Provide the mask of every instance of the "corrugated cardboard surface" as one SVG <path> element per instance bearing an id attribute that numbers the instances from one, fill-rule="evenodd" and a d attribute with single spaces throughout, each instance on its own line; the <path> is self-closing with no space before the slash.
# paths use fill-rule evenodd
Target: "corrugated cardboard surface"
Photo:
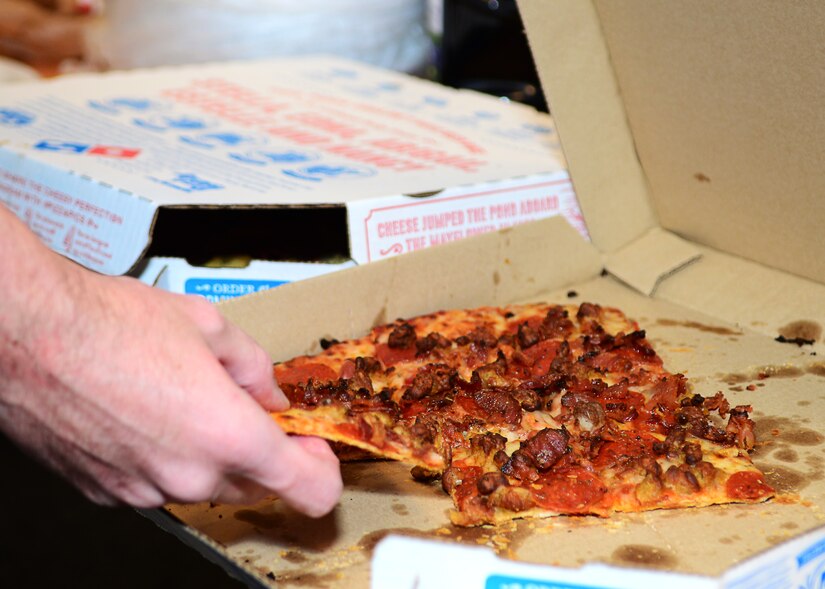
<path id="1" fill-rule="evenodd" d="M 412 481 L 404 465 L 385 462 L 354 463 L 343 466 L 346 491 L 336 512 L 316 522 L 293 513 L 275 500 L 244 508 L 202 505 L 170 508 L 175 516 L 223 546 L 229 559 L 258 575 L 262 582 L 287 586 L 362 587 L 368 584 L 370 551 L 379 539 L 391 533 L 488 545 L 504 556 L 532 562 L 572 567 L 595 560 L 626 566 L 650 566 L 690 573 L 717 575 L 735 563 L 792 536 L 825 523 L 821 507 L 825 501 L 825 443 L 820 424 L 825 415 L 825 346 L 805 347 L 778 343 L 755 331 L 638 294 L 607 276 L 528 298 L 562 302 L 587 300 L 620 307 L 641 323 L 670 370 L 685 372 L 699 394 L 710 395 L 721 389 L 734 404 L 753 403 L 761 445 L 753 457 L 772 483 L 782 492 L 800 495 L 799 501 L 630 514 L 604 519 L 588 517 L 565 517 L 466 530 L 451 526 L 445 511 L 452 505 L 437 483 L 426 485 Z M 280 302 L 265 310 L 269 295 L 257 297 L 260 322 L 278 324 Z M 307 319 L 306 334 L 329 335 L 323 323 L 313 326 Z M 476 291 L 477 298 L 465 304 L 490 303 L 486 292 Z M 311 282 L 296 285 L 297 289 L 313 290 Z M 400 281 L 387 294 L 402 288 Z"/>
<path id="2" fill-rule="evenodd" d="M 611 251 L 621 248 L 657 224 L 648 192 L 647 180 L 639 163 L 630 129 L 596 10 L 590 1 L 571 2 L 562 0 L 519 0 L 518 5 L 522 15 L 543 88 L 555 120 L 576 193 L 594 243 L 603 251 Z"/>
<path id="3" fill-rule="evenodd" d="M 596 5 L 633 138 L 662 225 L 701 243 L 820 281 L 825 280 L 825 262 L 815 249 L 825 214 L 825 202 L 820 198 L 825 184 L 821 163 L 824 151 L 825 120 L 820 113 L 825 90 L 825 69 L 820 56 L 825 7 L 821 2 L 785 3 L 738 1 L 720 3 L 707 0 L 674 3 L 637 0 L 627 2 L 597 1 Z"/>
<path id="4" fill-rule="evenodd" d="M 598 276 L 599 259 L 569 228 L 571 241 L 565 242 L 562 221 L 556 219 L 350 270 L 229 302 L 223 306 L 229 316 L 264 342 L 276 359 L 316 349 L 318 337 L 347 337 L 364 332 L 374 323 L 439 308 L 537 300 L 564 302 L 592 301 L 617 306 L 642 324 L 670 371 L 686 373 L 698 393 L 710 396 L 721 389 L 733 404 L 753 404 L 761 443 L 753 458 L 780 492 L 800 496 L 792 501 L 619 515 L 611 518 L 573 517 L 522 521 L 494 528 L 463 529 L 450 526 L 446 511 L 452 504 L 438 484 L 426 485 L 412 481 L 405 465 L 388 462 L 351 463 L 343 466 L 346 489 L 339 507 L 330 515 L 317 522 L 293 513 L 275 499 L 249 507 L 197 505 L 169 507 L 172 514 L 201 535 L 234 566 L 238 566 L 265 584 L 284 586 L 360 587 L 368 585 L 370 552 L 378 540 L 391 533 L 489 546 L 507 558 L 570 567 L 597 560 L 622 566 L 648 566 L 689 573 L 717 575 L 734 564 L 788 538 L 825 523 L 825 436 L 820 425 L 825 417 L 825 350 L 820 337 L 813 347 L 778 343 L 752 325 L 760 316 L 754 308 L 747 313 L 754 320 L 728 322 L 665 300 L 648 298 L 609 276 Z M 717 261 L 711 254 L 713 272 L 725 264 L 746 285 L 767 274 L 781 280 L 775 271 L 734 260 Z M 736 290 L 722 282 L 704 287 L 719 302 L 714 309 L 736 308 Z M 806 319 L 805 302 L 786 290 L 779 302 L 789 318 Z M 480 263 L 500 277 L 471 280 Z M 664 281 L 657 292 L 670 294 L 669 281 L 683 277 L 679 274 Z M 687 269 L 696 268 L 701 278 L 704 257 Z M 566 259 L 577 262 L 564 272 Z M 811 293 L 824 288 L 810 283 Z M 574 271 L 590 269 L 588 277 Z"/>

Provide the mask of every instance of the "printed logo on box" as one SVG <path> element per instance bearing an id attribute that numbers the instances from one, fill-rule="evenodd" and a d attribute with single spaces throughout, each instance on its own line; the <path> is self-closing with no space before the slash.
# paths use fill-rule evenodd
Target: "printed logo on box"
<path id="1" fill-rule="evenodd" d="M 92 145 L 81 143 L 63 141 L 43 140 L 34 145 L 36 150 L 68 153 L 72 153 L 104 157 L 129 159 L 137 157 L 141 153 L 141 149 L 117 146 L 101 145 Z"/>
<path id="2" fill-rule="evenodd" d="M 185 281 L 183 293 L 200 295 L 213 303 L 253 293 L 267 290 L 289 282 L 285 280 L 258 280 L 244 279 L 190 278 Z"/>
<path id="3" fill-rule="evenodd" d="M 363 178 L 372 176 L 376 174 L 376 169 L 360 166 L 347 166 L 319 164 L 300 168 L 284 170 L 281 172 L 288 176 L 299 179 L 314 182 L 321 182 L 328 179 L 357 178 Z"/>
<path id="4" fill-rule="evenodd" d="M 587 233 L 569 177 L 564 173 L 555 179 L 518 185 L 511 185 L 482 191 L 442 197 L 435 197 L 368 209 L 360 220 L 352 219 L 353 227 L 361 226 L 361 230 L 353 234 L 353 253 L 359 261 L 368 262 L 453 241 L 556 215 L 562 215 L 586 238 Z"/>
<path id="5" fill-rule="evenodd" d="M 152 115 L 145 118 L 135 118 L 131 122 L 138 127 L 154 131 L 165 131 L 169 130 L 184 131 L 193 131 L 206 130 L 215 124 L 202 118 L 185 115 Z"/>
<path id="6" fill-rule="evenodd" d="M 189 193 L 223 189 L 224 186 L 208 180 L 204 179 L 193 173 L 182 172 L 175 175 L 170 178 L 165 178 L 148 177 L 150 180 L 179 191 Z"/>
<path id="7" fill-rule="evenodd" d="M 286 149 L 281 151 L 263 150 L 252 150 L 244 152 L 231 152 L 227 155 L 232 159 L 244 163 L 262 166 L 272 164 L 296 164 L 314 161 L 320 159 L 320 154 L 313 152 Z"/>
<path id="8" fill-rule="evenodd" d="M 91 100 L 87 103 L 89 107 L 107 114 L 119 114 L 124 111 L 131 112 L 146 112 L 156 110 L 163 110 L 168 108 L 167 104 L 145 98 L 136 98 L 124 97 L 105 100 Z"/>
<path id="9" fill-rule="evenodd" d="M 5 108 L 0 108 L 0 125 L 15 127 L 20 127 L 28 125 L 34 122 L 35 116 L 23 111 Z"/>

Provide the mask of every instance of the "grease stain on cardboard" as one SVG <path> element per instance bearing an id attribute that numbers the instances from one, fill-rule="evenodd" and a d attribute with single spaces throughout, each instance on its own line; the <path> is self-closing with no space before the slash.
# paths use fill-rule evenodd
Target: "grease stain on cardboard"
<path id="1" fill-rule="evenodd" d="M 619 564 L 660 569 L 668 569 L 674 567 L 678 562 L 676 556 L 668 550 L 655 546 L 640 544 L 628 544 L 619 547 L 611 554 L 611 562 Z"/>

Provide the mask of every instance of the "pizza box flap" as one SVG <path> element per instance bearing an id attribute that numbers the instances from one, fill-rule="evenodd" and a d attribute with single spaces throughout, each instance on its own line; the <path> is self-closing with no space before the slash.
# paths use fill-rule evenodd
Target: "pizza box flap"
<path id="1" fill-rule="evenodd" d="M 501 304 L 580 281 L 598 274 L 602 267 L 602 258 L 596 248 L 582 241 L 580 235 L 561 217 L 547 219 L 423 250 L 295 283 L 283 285 L 270 291 L 223 302 L 220 307 L 227 317 L 245 329 L 279 360 L 301 354 L 320 352 L 319 337 L 342 339 L 363 335 L 366 326 L 380 325 L 401 317 L 428 313 L 438 309 L 472 307 L 490 304 Z M 321 330 L 307 329 L 308 318 Z"/>
<path id="2" fill-rule="evenodd" d="M 795 3 L 792 8 L 765 1 L 721 3 L 699 0 L 676 3 L 589 1 L 519 0 L 519 5 L 580 203 L 594 242 L 605 252 L 617 251 L 658 226 L 693 243 L 818 281 L 825 282 L 825 260 L 812 250 L 825 216 L 825 201 L 817 197 L 825 188 L 821 165 L 825 120 L 817 112 L 825 77 L 818 58 L 825 7 L 816 2 Z M 622 277 L 627 283 L 645 285 L 650 280 L 631 274 Z"/>

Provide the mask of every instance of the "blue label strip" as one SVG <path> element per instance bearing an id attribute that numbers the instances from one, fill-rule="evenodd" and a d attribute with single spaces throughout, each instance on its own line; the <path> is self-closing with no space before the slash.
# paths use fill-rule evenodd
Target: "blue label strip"
<path id="1" fill-rule="evenodd" d="M 217 302 L 269 289 L 290 282 L 286 280 L 260 280 L 238 279 L 219 279 L 191 278 L 184 283 L 184 293 L 200 295 L 213 302 Z"/>
<path id="2" fill-rule="evenodd" d="M 563 583 L 552 581 L 537 580 L 497 575 L 492 575 L 486 579 L 485 585 L 485 589 L 609 589 L 602 586 L 584 585 Z"/>

